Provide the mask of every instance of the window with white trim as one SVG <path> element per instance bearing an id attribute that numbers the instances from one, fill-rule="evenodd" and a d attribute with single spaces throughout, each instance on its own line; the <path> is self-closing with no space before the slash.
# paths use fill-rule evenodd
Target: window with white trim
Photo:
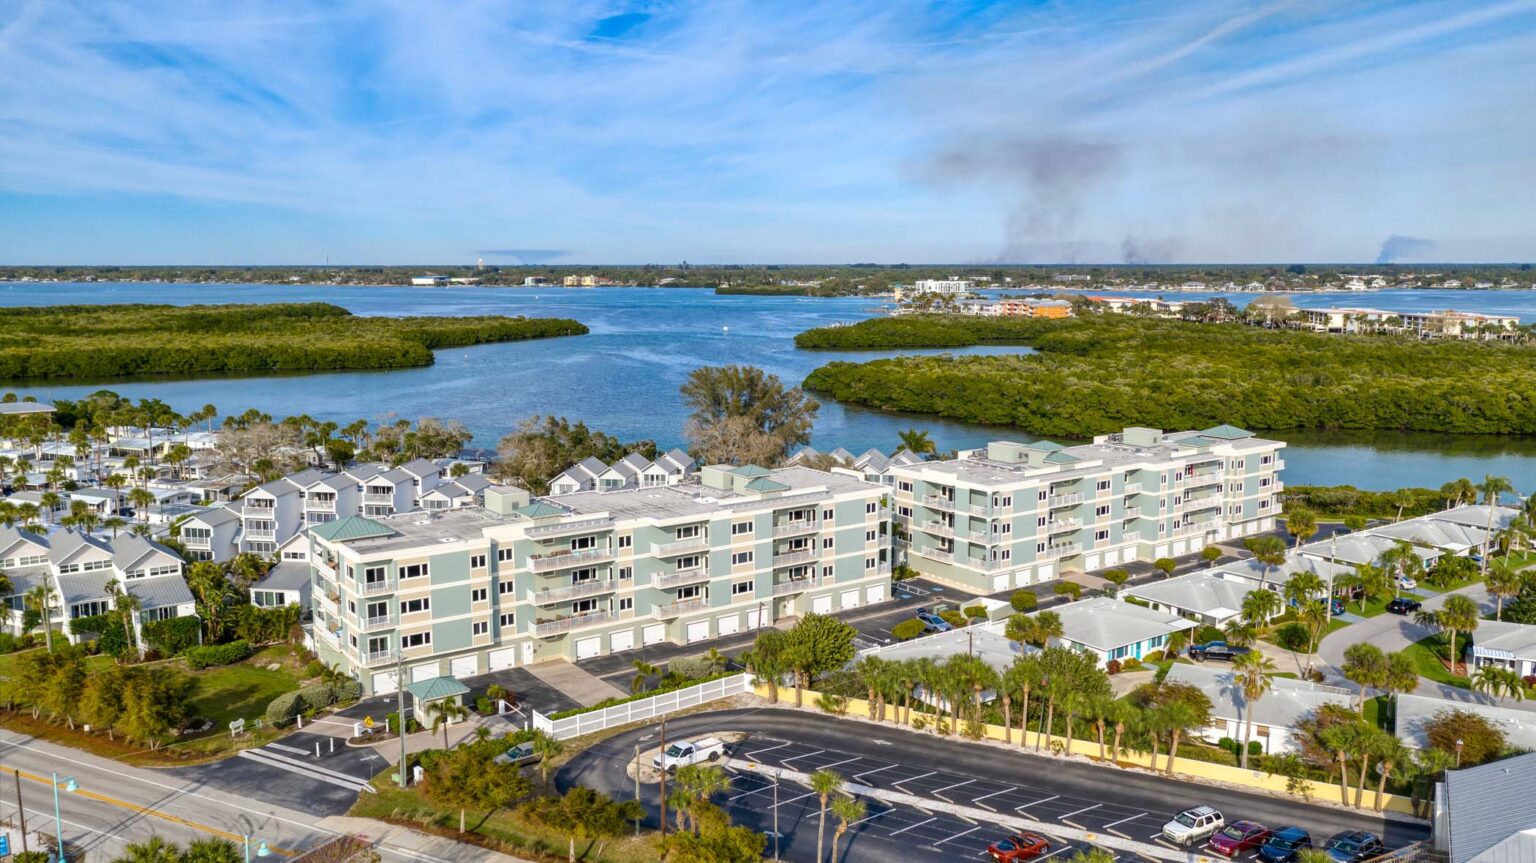
<path id="1" fill-rule="evenodd" d="M 472 636 L 479 636 L 488 634 L 489 627 L 489 623 L 485 621 L 475 621 L 472 626 Z"/>
<path id="2" fill-rule="evenodd" d="M 430 645 L 432 641 L 431 632 L 420 632 L 402 636 L 402 646 L 406 649 Z"/>
<path id="3" fill-rule="evenodd" d="M 751 520 L 750 521 L 736 522 L 731 525 L 731 536 L 751 535 L 754 531 L 754 524 Z"/>
<path id="4" fill-rule="evenodd" d="M 750 580 L 733 582 L 731 586 L 731 596 L 739 596 L 753 593 L 754 589 L 754 582 Z"/>
<path id="5" fill-rule="evenodd" d="M 499 615 L 499 625 L 504 628 L 510 628 L 515 626 L 515 612 L 504 612 Z"/>
<path id="6" fill-rule="evenodd" d="M 429 576 L 429 565 L 423 562 L 402 566 L 399 571 L 401 580 L 424 577 Z"/>
<path id="7" fill-rule="evenodd" d="M 475 603 L 488 601 L 488 588 L 473 588 L 471 594 L 471 601 Z"/>
<path id="8" fill-rule="evenodd" d="M 417 598 L 415 599 L 403 600 L 400 604 L 400 610 L 402 614 L 409 614 L 423 612 L 430 610 L 430 598 Z"/>
<path id="9" fill-rule="evenodd" d="M 732 553 L 732 565 L 741 565 L 753 563 L 754 556 L 751 550 Z"/>

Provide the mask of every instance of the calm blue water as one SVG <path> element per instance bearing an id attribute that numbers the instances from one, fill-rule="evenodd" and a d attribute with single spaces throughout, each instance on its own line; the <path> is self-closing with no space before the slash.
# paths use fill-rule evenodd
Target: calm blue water
<path id="1" fill-rule="evenodd" d="M 115 284 L 0 284 L 0 305 L 327 301 L 366 315 L 519 314 L 578 318 L 591 328 L 589 336 L 441 350 L 434 366 L 409 370 L 190 380 L 114 380 L 86 385 L 38 385 L 18 389 L 44 400 L 72 399 L 106 387 L 133 398 L 156 397 L 188 412 L 210 402 L 230 413 L 254 407 L 277 416 L 300 414 L 339 421 L 431 416 L 461 420 L 487 447 L 529 415 L 549 412 L 580 420 L 624 439 L 653 438 L 664 445 L 680 444 L 685 414 L 676 391 L 690 370 L 706 364 L 741 363 L 759 366 L 795 384 L 817 366 L 835 359 L 863 360 L 897 352 L 799 352 L 792 336 L 811 327 L 856 320 L 875 313 L 879 301 L 869 299 L 717 296 L 708 290 L 623 288 L 531 289 Z M 1349 483 L 1365 488 L 1436 485 L 1459 476 L 1507 475 L 1523 490 L 1536 486 L 1536 439 L 1378 433 L 1288 434 L 1287 481 L 1293 484 Z M 899 430 L 914 426 L 928 430 L 943 449 L 965 448 L 1021 433 L 924 417 L 906 417 L 827 402 L 817 417 L 814 446 L 892 449 Z M 1368 305 L 1391 309 L 1451 307 L 1512 313 L 1536 321 L 1536 292 L 1385 291 L 1376 293 L 1293 297 L 1297 305 Z M 1018 348 L 985 346 L 960 353 L 1018 353 Z"/>

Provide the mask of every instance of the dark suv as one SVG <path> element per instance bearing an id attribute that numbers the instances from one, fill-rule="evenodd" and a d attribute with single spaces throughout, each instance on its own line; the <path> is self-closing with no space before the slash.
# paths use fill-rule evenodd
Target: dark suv
<path id="1" fill-rule="evenodd" d="M 1213 641 L 1193 646 L 1189 650 L 1189 657 L 1196 661 L 1214 660 L 1223 661 L 1233 661 L 1239 656 L 1251 653 L 1251 648 L 1241 646 L 1231 645 L 1223 641 Z"/>
<path id="2" fill-rule="evenodd" d="M 1392 599 L 1386 606 L 1386 610 L 1391 613 L 1401 615 L 1407 615 L 1415 612 L 1422 608 L 1422 602 L 1407 596 L 1399 596 Z"/>

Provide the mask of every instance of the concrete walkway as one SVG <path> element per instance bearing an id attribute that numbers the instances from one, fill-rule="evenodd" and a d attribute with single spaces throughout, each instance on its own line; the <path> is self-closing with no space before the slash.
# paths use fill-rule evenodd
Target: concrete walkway
<path id="1" fill-rule="evenodd" d="M 525 670 L 552 687 L 585 706 L 590 706 L 612 698 L 629 696 L 629 694 L 603 679 L 574 664 L 560 660 L 525 665 Z"/>

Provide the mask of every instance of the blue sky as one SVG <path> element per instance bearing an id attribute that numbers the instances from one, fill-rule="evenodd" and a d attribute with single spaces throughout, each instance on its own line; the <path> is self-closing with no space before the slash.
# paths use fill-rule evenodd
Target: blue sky
<path id="1" fill-rule="evenodd" d="M 1536 2 L 1326 2 L 916 3 L 887 0 L 736 2 L 208 2 L 0 0 L 0 263 L 424 263 L 843 262 L 1375 261 L 1507 261 L 1536 259 Z"/>

